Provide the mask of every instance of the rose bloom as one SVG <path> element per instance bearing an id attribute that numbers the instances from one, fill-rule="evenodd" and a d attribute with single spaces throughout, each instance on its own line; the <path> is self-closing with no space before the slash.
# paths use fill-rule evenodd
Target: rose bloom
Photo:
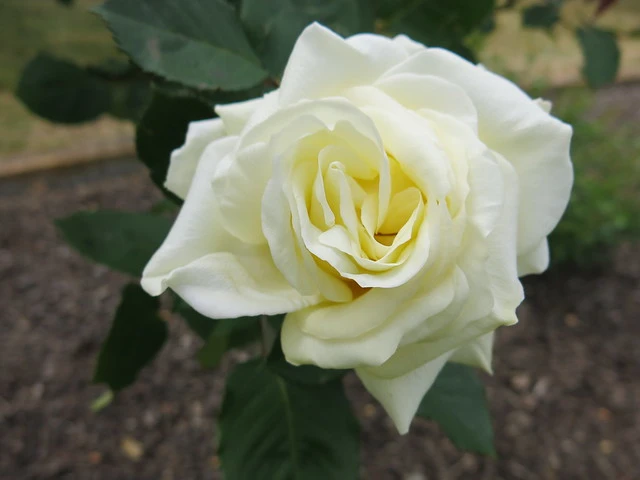
<path id="1" fill-rule="evenodd" d="M 185 201 L 172 230 L 143 272 L 142 287 L 155 296 L 170 288 L 201 314 L 214 318 L 286 313 L 281 335 L 283 352 L 290 364 L 312 364 L 327 368 L 353 368 L 367 389 L 381 402 L 402 434 L 406 432 L 420 402 L 447 360 L 490 369 L 493 330 L 517 322 L 515 310 L 524 298 L 519 276 L 545 271 L 549 260 L 547 236 L 558 222 L 568 202 L 572 180 L 570 127 L 549 114 L 550 103 L 530 98 L 509 81 L 444 49 L 426 47 L 403 36 L 358 35 L 345 39 L 315 23 L 302 32 L 289 59 L 279 88 L 258 99 L 215 107 L 219 118 L 191 123 L 184 146 L 173 152 L 165 186 Z"/>

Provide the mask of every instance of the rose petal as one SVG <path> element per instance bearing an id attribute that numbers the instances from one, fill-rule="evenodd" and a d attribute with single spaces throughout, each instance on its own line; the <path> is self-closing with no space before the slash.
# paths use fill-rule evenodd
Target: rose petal
<path id="1" fill-rule="evenodd" d="M 520 277 L 531 274 L 538 274 L 544 272 L 547 268 L 549 264 L 549 247 L 547 239 L 545 237 L 537 246 L 530 251 L 520 255 L 518 258 L 517 270 Z"/>
<path id="2" fill-rule="evenodd" d="M 450 361 L 482 369 L 492 375 L 492 352 L 495 334 L 492 332 L 474 339 L 456 350 L 451 357 Z"/>
<path id="3" fill-rule="evenodd" d="M 274 265 L 266 246 L 243 245 L 225 231 L 222 225 L 214 221 L 205 221 L 217 217 L 217 208 L 216 196 L 210 181 L 222 159 L 234 150 L 238 137 L 226 137 L 211 144 L 203 154 L 184 204 L 168 236 L 144 269 L 141 285 L 150 295 L 159 295 L 167 288 L 171 288 L 203 315 L 213 318 L 221 318 L 251 315 L 283 313 L 299 309 L 318 302 L 319 298 L 311 296 L 304 297 L 290 286 Z"/>
<path id="4" fill-rule="evenodd" d="M 445 50 L 434 48 L 417 53 L 384 74 L 385 78 L 404 73 L 438 76 L 458 85 L 465 91 L 476 107 L 478 114 L 480 139 L 490 148 L 504 156 L 516 169 L 520 185 L 520 204 L 518 230 L 518 254 L 529 251 L 540 243 L 557 224 L 567 205 L 573 178 L 569 147 L 572 131 L 570 126 L 549 115 L 514 84 L 506 79 L 474 65 L 454 54 Z"/>
<path id="5" fill-rule="evenodd" d="M 252 115 L 263 106 L 266 100 L 263 96 L 257 98 L 235 103 L 216 105 L 215 111 L 224 123 L 225 128 L 229 135 L 236 135 L 240 134 Z"/>
<path id="6" fill-rule="evenodd" d="M 431 387 L 452 353 L 448 352 L 401 376 L 393 378 L 377 377 L 375 368 L 368 368 L 356 369 L 356 373 L 366 388 L 383 406 L 393 421 L 400 434 L 407 434 L 412 420 L 424 396 Z"/>
<path id="7" fill-rule="evenodd" d="M 313 23 L 302 32 L 293 49 L 282 78 L 279 101 L 281 106 L 291 105 L 302 99 L 312 99 L 333 96 L 346 89 L 355 85 L 371 83 L 379 75 L 384 71 L 384 65 L 376 65 L 373 60 L 351 45 L 338 35 L 317 23 Z"/>
<path id="8" fill-rule="evenodd" d="M 224 125 L 220 119 L 211 119 L 192 122 L 189 124 L 184 145 L 172 152 L 169 166 L 165 183 L 165 187 L 182 199 L 186 197 L 199 161 L 206 147 L 211 143 L 227 134 Z"/>

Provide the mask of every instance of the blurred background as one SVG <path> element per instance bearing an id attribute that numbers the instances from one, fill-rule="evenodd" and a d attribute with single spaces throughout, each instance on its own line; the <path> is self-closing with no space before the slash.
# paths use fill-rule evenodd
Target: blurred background
<path id="1" fill-rule="evenodd" d="M 492 20 L 465 36 L 465 44 L 486 67 L 512 79 L 533 96 L 552 99 L 554 115 L 574 125 L 573 158 L 577 178 L 568 212 L 551 238 L 552 266 L 544 275 L 524 279 L 527 299 L 519 311 L 520 324 L 498 332 L 493 377 L 486 377 L 495 429 L 498 457 L 494 459 L 457 451 L 433 423 L 416 419 L 410 434 L 400 438 L 383 412 L 350 376 L 347 380 L 363 428 L 362 479 L 640 479 L 640 124 L 640 0 L 599 1 L 566 0 L 499 2 Z M 107 28 L 88 9 L 97 1 L 0 0 L 0 343 L 0 479 L 218 479 L 218 460 L 212 447 L 226 363 L 213 372 L 203 370 L 193 358 L 201 343 L 180 323 L 169 318 L 171 339 L 154 363 L 110 407 L 94 414 L 89 406 L 103 390 L 89 383 L 95 359 L 126 277 L 84 259 L 65 245 L 52 221 L 82 208 L 147 210 L 161 199 L 143 166 L 134 160 L 134 123 L 114 113 L 75 125 L 60 125 L 32 114 L 15 95 L 23 69 L 37 53 L 44 50 L 86 66 L 119 56 Z M 609 33 L 614 43 L 585 41 L 575 30 L 590 28 Z M 611 77 L 612 59 L 619 56 Z"/>

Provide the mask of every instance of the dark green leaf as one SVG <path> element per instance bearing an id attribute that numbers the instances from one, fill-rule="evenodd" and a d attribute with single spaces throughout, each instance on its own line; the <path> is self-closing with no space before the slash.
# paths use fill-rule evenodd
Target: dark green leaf
<path id="1" fill-rule="evenodd" d="M 157 202 L 150 208 L 149 212 L 153 214 L 163 214 L 176 215 L 180 207 L 174 203 L 174 202 L 167 198 L 163 198 Z"/>
<path id="2" fill-rule="evenodd" d="M 598 88 L 614 81 L 618 71 L 620 60 L 620 52 L 617 42 L 616 35 L 612 32 L 590 27 L 581 28 L 576 31 L 582 50 L 584 59 L 583 74 L 590 87 L 594 88 Z"/>
<path id="3" fill-rule="evenodd" d="M 140 276 L 145 265 L 167 235 L 171 225 L 171 220 L 158 215 L 139 213 L 100 210 L 92 212 L 79 212 L 65 218 L 57 220 L 56 224 L 67 242 L 82 254 L 95 261 L 117 270 L 136 276 Z"/>
<path id="4" fill-rule="evenodd" d="M 279 376 L 289 382 L 307 385 L 313 385 L 324 384 L 342 377 L 348 370 L 324 369 L 311 365 L 295 366 L 286 361 L 282 350 L 280 341 L 278 339 L 274 344 L 267 361 L 268 367 Z"/>
<path id="5" fill-rule="evenodd" d="M 225 352 L 231 349 L 243 347 L 251 343 L 257 342 L 261 336 L 261 328 L 259 320 L 260 317 L 239 317 L 241 318 L 215 320 L 209 319 L 214 325 L 213 330 L 206 340 L 205 344 L 198 353 L 197 357 L 203 367 L 208 368 L 213 368 L 218 364 Z"/>
<path id="6" fill-rule="evenodd" d="M 404 3 L 390 16 L 388 27 L 392 33 L 405 33 L 413 39 L 431 47 L 437 46 L 449 49 L 471 60 L 474 54 L 463 44 L 463 39 L 472 32 L 484 26 L 493 13 L 494 5 L 494 0 L 424 0 L 416 2 Z"/>
<path id="7" fill-rule="evenodd" d="M 143 114 L 151 99 L 151 90 L 147 81 L 139 80 L 140 81 L 121 82 L 113 84 L 111 88 L 112 94 L 112 104 L 109 113 L 115 117 L 136 122 L 142 118 Z"/>
<path id="8" fill-rule="evenodd" d="M 266 2 L 262 0 L 243 0 L 240 12 L 241 19 L 257 52 L 272 75 L 279 78 L 282 74 L 296 40 L 304 28 L 316 20 L 344 36 L 361 32 L 374 31 L 374 14 L 370 0 L 278 0 Z"/>
<path id="9" fill-rule="evenodd" d="M 407 8 L 414 1 L 410 0 L 374 0 L 375 6 L 375 11 L 376 17 L 382 19 L 387 20 L 395 14 L 400 11 Z"/>
<path id="10" fill-rule="evenodd" d="M 523 10 L 522 15 L 522 22 L 525 27 L 549 29 L 555 25 L 560 18 L 559 5 L 554 3 L 548 3 L 541 5 L 534 5 Z"/>
<path id="11" fill-rule="evenodd" d="M 167 338 L 167 325 L 157 314 L 159 303 L 157 299 L 149 296 L 139 286 L 131 284 L 123 290 L 122 299 L 117 311 L 108 336 L 101 349 L 94 375 L 93 381 L 97 383 L 105 383 L 114 391 L 121 390 L 134 382 L 140 370 L 150 362 L 160 350 Z"/>
<path id="12" fill-rule="evenodd" d="M 229 319 L 212 319 L 200 314 L 177 296 L 174 303 L 174 311 L 184 318 L 188 325 L 200 338 L 204 340 L 205 344 L 197 354 L 197 358 L 204 367 L 209 368 L 216 366 L 226 351 L 233 348 L 238 348 L 259 340 L 261 335 L 260 317 L 244 317 Z"/>
<path id="13" fill-rule="evenodd" d="M 89 121 L 94 119 L 108 110 L 111 104 L 111 95 L 109 87 L 104 81 L 93 76 L 82 68 L 74 64 L 46 54 L 40 54 L 29 62 L 22 73 L 16 92 L 17 97 L 34 113 L 46 119 L 54 122 L 71 124 Z"/>
<path id="14" fill-rule="evenodd" d="M 189 327 L 202 339 L 206 341 L 215 329 L 216 325 L 216 320 L 204 316 L 197 312 L 181 299 L 176 296 L 173 307 L 174 312 L 178 313 L 186 322 Z"/>
<path id="15" fill-rule="evenodd" d="M 226 478 L 230 480 L 244 479 L 261 480 L 354 480 L 358 477 L 359 442 L 359 429 L 343 390 L 341 382 L 336 381 L 320 386 L 303 386 L 287 382 L 270 371 L 262 361 L 255 360 L 238 366 L 229 376 L 219 421 L 220 435 L 219 453 Z"/>
<path id="16" fill-rule="evenodd" d="M 74 1 L 75 0 L 57 0 L 57 2 L 65 6 L 69 6 L 73 5 Z"/>
<path id="17" fill-rule="evenodd" d="M 450 363 L 445 366 L 420 404 L 417 415 L 435 420 L 451 440 L 458 448 L 483 454 L 495 456 L 491 418 L 484 391 L 484 386 L 473 369 L 467 366 Z"/>
<path id="18" fill-rule="evenodd" d="M 192 308 L 180 298 L 176 298 L 174 305 L 174 311 L 184 318 L 187 323 L 192 330 L 205 341 L 209 339 L 212 335 L 224 336 L 229 337 L 228 346 L 231 348 L 239 347 L 256 340 L 260 337 L 261 330 L 260 325 L 260 317 L 244 317 L 225 319 L 215 319 L 209 318 L 199 313 Z"/>
<path id="19" fill-rule="evenodd" d="M 93 64 L 87 67 L 87 71 L 94 75 L 107 80 L 122 80 L 139 79 L 146 75 L 123 55 L 115 57 L 110 57 L 96 64 Z"/>
<path id="20" fill-rule="evenodd" d="M 163 190 L 170 159 L 171 152 L 177 148 L 183 145 L 189 123 L 193 121 L 214 117 L 214 113 L 210 106 L 198 100 L 187 97 L 173 97 L 156 91 L 136 130 L 136 147 L 138 156 L 149 169 L 152 180 Z"/>
<path id="21" fill-rule="evenodd" d="M 196 357 L 197 359 L 204 368 L 213 368 L 217 366 L 228 348 L 228 337 L 219 335 L 213 333 L 207 340 L 202 348 L 197 352 Z"/>
<path id="22" fill-rule="evenodd" d="M 88 66 L 87 71 L 94 76 L 99 78 L 109 85 L 111 92 L 111 102 L 109 113 L 115 117 L 138 122 L 151 99 L 150 81 L 147 75 L 136 66 L 125 58 L 117 57 L 111 57 L 100 63 Z"/>
<path id="23" fill-rule="evenodd" d="M 261 67 L 249 44 L 233 8 L 222 0 L 121 0 L 108 0 L 96 10 L 108 24 L 121 48 L 143 69 L 175 82 L 197 88 L 240 90 L 254 86 L 266 78 L 266 73 Z"/>

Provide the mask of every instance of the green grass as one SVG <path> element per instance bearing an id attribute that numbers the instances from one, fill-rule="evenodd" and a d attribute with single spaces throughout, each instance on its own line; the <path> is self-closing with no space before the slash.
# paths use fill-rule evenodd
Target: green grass
<path id="1" fill-rule="evenodd" d="M 9 156 L 26 150 L 35 153 L 69 146 L 76 143 L 78 129 L 53 125 L 32 115 L 13 95 L 22 70 L 26 63 L 40 51 L 46 51 L 52 54 L 81 64 L 98 63 L 107 58 L 120 54 L 116 49 L 109 32 L 100 19 L 89 11 L 90 7 L 102 2 L 98 0 L 77 0 L 72 7 L 66 7 L 54 0 L 0 0 L 0 87 L 0 156 Z M 112 120 L 100 120 L 100 134 L 120 136 L 127 131 L 127 126 Z"/>
<path id="2" fill-rule="evenodd" d="M 573 125 L 572 157 L 575 173 L 575 181 L 570 203 L 564 217 L 550 238 L 553 265 L 571 265 L 581 267 L 598 266 L 608 261 L 613 248 L 622 241 L 640 238 L 640 138 L 636 125 L 620 125 L 611 121 L 615 111 L 596 120 L 588 120 L 585 116 L 593 95 L 584 88 L 566 89 L 555 101 L 554 114 Z"/>
<path id="3" fill-rule="evenodd" d="M 88 0 L 77 1 L 72 7 L 64 7 L 54 0 L 1 0 L 0 5 L 0 43 L 3 47 L 0 51 L 0 89 L 14 90 L 23 66 L 39 51 L 45 51 L 83 63 L 97 62 L 117 52 L 106 28 L 97 16 L 88 11 L 90 7 L 100 2 Z"/>

